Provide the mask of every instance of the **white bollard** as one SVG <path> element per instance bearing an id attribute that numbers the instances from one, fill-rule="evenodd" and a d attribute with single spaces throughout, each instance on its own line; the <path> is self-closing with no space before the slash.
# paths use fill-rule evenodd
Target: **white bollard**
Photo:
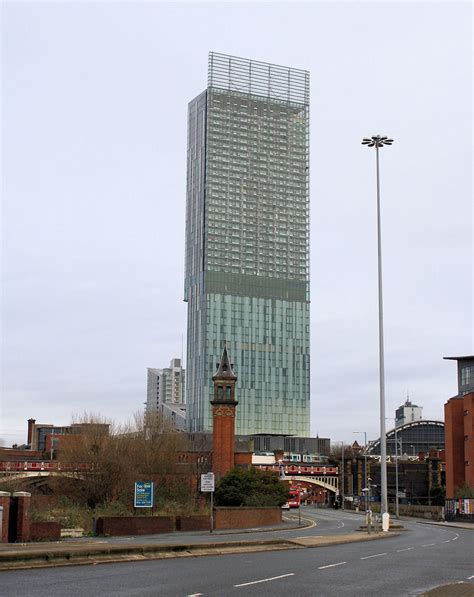
<path id="1" fill-rule="evenodd" d="M 387 532 L 389 531 L 389 528 L 390 516 L 388 512 L 384 512 L 382 516 L 382 531 Z"/>

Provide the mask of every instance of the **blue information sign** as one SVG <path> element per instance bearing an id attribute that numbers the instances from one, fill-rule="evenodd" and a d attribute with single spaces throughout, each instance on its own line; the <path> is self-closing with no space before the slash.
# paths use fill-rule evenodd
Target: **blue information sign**
<path id="1" fill-rule="evenodd" d="M 147 482 L 139 481 L 135 483 L 134 506 L 136 508 L 152 508 L 154 504 L 154 482 Z"/>

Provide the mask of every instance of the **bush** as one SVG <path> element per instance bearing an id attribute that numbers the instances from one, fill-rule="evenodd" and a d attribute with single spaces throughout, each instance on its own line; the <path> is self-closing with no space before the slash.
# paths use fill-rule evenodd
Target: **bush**
<path id="1" fill-rule="evenodd" d="M 215 497 L 216 506 L 281 506 L 288 500 L 289 494 L 288 485 L 280 481 L 278 477 L 275 473 L 267 471 L 262 471 L 253 468 L 247 469 L 235 468 L 227 473 L 221 480 L 216 488 Z"/>

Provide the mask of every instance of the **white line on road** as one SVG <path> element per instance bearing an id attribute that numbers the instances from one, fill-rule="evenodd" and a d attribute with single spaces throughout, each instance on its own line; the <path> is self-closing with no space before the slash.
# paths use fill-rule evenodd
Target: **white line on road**
<path id="1" fill-rule="evenodd" d="M 195 594 L 191 594 L 186 597 L 198 597 L 202 596 L 202 593 L 197 593 Z"/>
<path id="2" fill-rule="evenodd" d="M 474 579 L 474 575 L 473 575 L 469 577 L 466 579 L 469 580 Z"/>
<path id="3" fill-rule="evenodd" d="M 410 550 L 412 550 L 415 548 L 413 547 L 407 547 L 409 548 L 405 548 L 396 550 L 398 552 L 402 552 Z"/>
<path id="4" fill-rule="evenodd" d="M 437 543 L 433 543 L 431 544 L 426 544 L 422 545 L 422 547 L 435 546 L 436 544 Z"/>
<path id="5" fill-rule="evenodd" d="M 329 565 L 318 567 L 319 570 L 330 568 L 337 566 L 338 566 L 348 563 L 344 561 L 345 562 L 341 562 Z"/>
<path id="6" fill-rule="evenodd" d="M 293 574 L 295 573 L 291 573 L 274 577 L 259 580 L 246 583 L 245 583 L 234 585 L 234 587 L 242 587 L 271 581 L 291 576 L 295 575 Z"/>
<path id="7" fill-rule="evenodd" d="M 447 543 L 451 541 L 451 539 L 446 540 L 442 541 L 442 543 Z"/>
<path id="8" fill-rule="evenodd" d="M 362 560 L 368 559 L 371 558 L 379 557 L 387 555 L 387 553 L 379 553 L 381 554 L 376 554 L 363 557 L 359 558 Z"/>
<path id="9" fill-rule="evenodd" d="M 458 539 L 459 537 L 459 535 L 457 535 L 451 540 L 453 541 Z"/>

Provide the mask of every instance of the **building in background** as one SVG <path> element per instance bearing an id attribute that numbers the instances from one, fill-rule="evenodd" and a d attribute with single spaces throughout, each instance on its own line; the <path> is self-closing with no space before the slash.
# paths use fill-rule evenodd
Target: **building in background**
<path id="1" fill-rule="evenodd" d="M 443 450 L 445 446 L 445 430 L 443 421 L 429 420 L 420 420 L 400 426 L 386 432 L 386 449 L 387 455 L 391 456 L 396 454 L 396 440 L 398 443 L 398 456 L 406 455 L 413 457 L 417 457 L 421 454 L 426 454 L 433 450 L 438 451 Z M 367 454 L 380 455 L 380 437 L 368 444 Z"/>
<path id="2" fill-rule="evenodd" d="M 457 360 L 458 378 L 458 395 L 449 399 L 444 406 L 445 414 L 446 440 L 446 499 L 454 499 L 457 491 L 465 486 L 474 488 L 474 356 L 466 356 L 462 357 L 444 357 L 448 360 Z"/>
<path id="3" fill-rule="evenodd" d="M 395 423 L 397 427 L 413 422 L 422 420 L 422 407 L 412 404 L 407 395 L 407 399 L 404 404 L 397 408 L 396 411 Z"/>
<path id="4" fill-rule="evenodd" d="M 310 393 L 309 248 L 309 72 L 210 52 L 209 57 L 208 88 L 189 103 L 188 111 L 188 133 L 185 280 L 184 300 L 188 303 L 187 341 L 187 418 L 189 431 L 208 431 L 211 427 L 212 376 L 225 342 L 233 358 L 238 379 L 239 407 L 236 422 L 236 434 L 270 433 L 309 436 Z"/>
<path id="5" fill-rule="evenodd" d="M 164 369 L 150 368 L 147 369 L 147 391 L 146 414 L 150 418 L 157 415 L 165 427 L 174 428 L 180 431 L 184 431 L 186 427 L 185 382 L 185 371 L 182 367 L 181 359 L 175 358 L 171 360 L 169 367 Z"/>

